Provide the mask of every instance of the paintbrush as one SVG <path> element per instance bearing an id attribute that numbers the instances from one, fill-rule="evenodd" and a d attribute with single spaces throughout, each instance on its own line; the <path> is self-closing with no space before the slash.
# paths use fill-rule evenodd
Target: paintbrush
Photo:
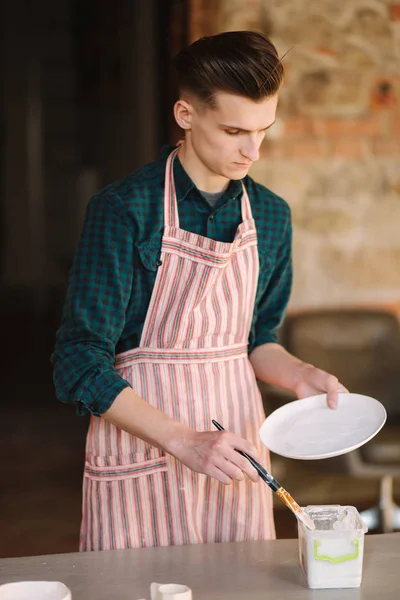
<path id="1" fill-rule="evenodd" d="M 261 479 L 266 482 L 269 486 L 288 507 L 300 521 L 304 523 L 310 530 L 315 530 L 316 528 L 314 523 L 307 513 L 298 505 L 292 497 L 265 468 L 246 453 L 237 449 L 236 451 L 247 459 L 257 471 Z M 212 423 L 218 430 L 223 431 L 224 429 L 218 422 L 213 419 Z"/>

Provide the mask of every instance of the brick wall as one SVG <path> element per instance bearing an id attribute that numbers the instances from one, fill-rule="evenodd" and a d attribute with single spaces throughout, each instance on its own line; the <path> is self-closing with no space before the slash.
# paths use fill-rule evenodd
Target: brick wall
<path id="1" fill-rule="evenodd" d="M 285 58 L 286 78 L 280 97 L 277 122 L 263 145 L 260 161 L 252 168 L 252 175 L 287 200 L 293 213 L 295 282 L 291 302 L 291 308 L 399 301 L 400 295 L 400 3 L 387 0 L 353 0 L 343 3 L 332 0 L 222 0 L 212 3 L 201 0 L 193 0 L 192 30 L 199 34 L 202 23 L 208 23 L 206 34 L 237 29 L 254 29 L 268 33 L 276 44 L 281 55 L 291 49 Z M 200 15 L 205 9 L 212 10 L 208 19 Z"/>

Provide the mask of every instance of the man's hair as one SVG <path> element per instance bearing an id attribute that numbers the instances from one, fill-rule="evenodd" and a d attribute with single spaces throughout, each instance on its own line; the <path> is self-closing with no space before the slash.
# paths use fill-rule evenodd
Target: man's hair
<path id="1" fill-rule="evenodd" d="M 283 79 L 284 71 L 275 46 L 265 35 L 252 31 L 234 31 L 201 38 L 194 42 L 188 47 L 179 52 L 175 59 L 178 87 L 180 93 L 187 92 L 194 95 L 212 108 L 215 107 L 215 94 L 220 91 L 246 97 L 255 101 L 259 101 L 272 96 L 278 91 Z"/>

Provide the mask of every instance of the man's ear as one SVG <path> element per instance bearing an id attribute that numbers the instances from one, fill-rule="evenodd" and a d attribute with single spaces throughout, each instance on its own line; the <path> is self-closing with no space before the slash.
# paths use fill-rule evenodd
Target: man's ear
<path id="1" fill-rule="evenodd" d="M 193 107 L 190 103 L 183 99 L 179 99 L 174 106 L 174 116 L 177 123 L 181 128 L 187 131 L 191 129 L 191 122 Z"/>

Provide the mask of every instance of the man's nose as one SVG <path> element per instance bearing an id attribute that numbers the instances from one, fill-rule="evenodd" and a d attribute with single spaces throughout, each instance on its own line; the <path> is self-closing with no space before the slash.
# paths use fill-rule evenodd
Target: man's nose
<path id="1" fill-rule="evenodd" d="M 243 148 L 241 154 L 245 157 L 252 162 L 256 162 L 259 158 L 259 154 L 260 142 L 257 138 L 252 138 L 247 141 L 247 142 Z"/>

